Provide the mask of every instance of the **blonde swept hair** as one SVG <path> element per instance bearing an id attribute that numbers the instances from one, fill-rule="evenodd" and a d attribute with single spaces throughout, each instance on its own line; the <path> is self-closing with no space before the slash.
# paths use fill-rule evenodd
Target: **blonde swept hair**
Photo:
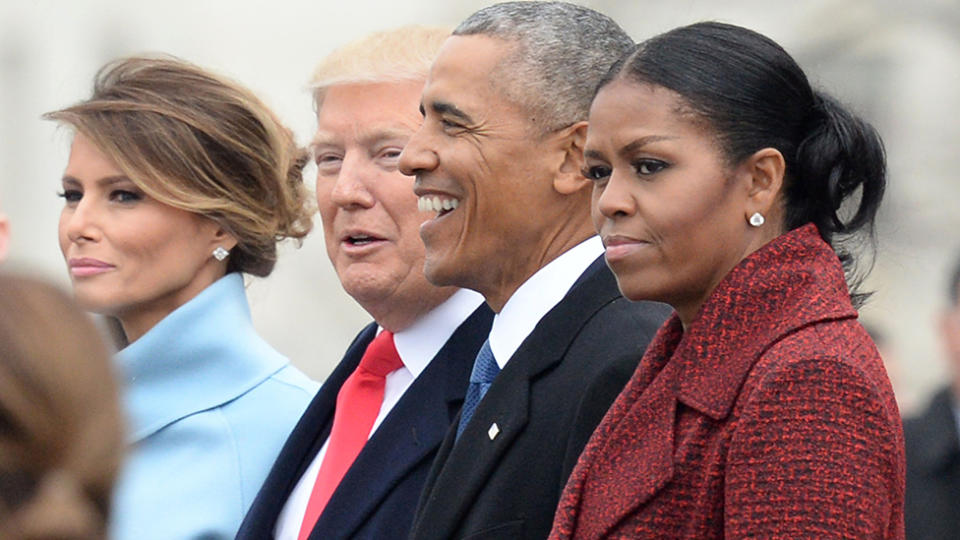
<path id="1" fill-rule="evenodd" d="M 315 106 L 319 108 L 328 87 L 344 84 L 409 81 L 425 80 L 441 46 L 451 34 L 452 27 L 409 25 L 390 30 L 376 32 L 336 49 L 322 60 L 316 67 L 309 85 L 313 92 Z"/>
<path id="2" fill-rule="evenodd" d="M 125 448 L 118 391 L 108 350 L 91 320 L 66 294 L 49 285 L 27 278 L 0 274 L 0 538 L 11 540 L 57 539 L 70 540 L 105 538 L 112 490 Z"/>
<path id="3" fill-rule="evenodd" d="M 78 104 L 45 114 L 44 118 L 67 124 L 92 141 L 144 192 L 160 202 L 212 218 L 239 241 L 231 251 L 226 272 L 243 272 L 258 276 L 268 276 L 276 263 L 276 242 L 285 238 L 301 239 L 312 229 L 312 200 L 302 182 L 302 170 L 308 159 L 307 152 L 296 144 L 293 135 L 252 92 L 236 82 L 170 56 L 136 56 L 113 60 L 97 72 L 92 97 Z"/>

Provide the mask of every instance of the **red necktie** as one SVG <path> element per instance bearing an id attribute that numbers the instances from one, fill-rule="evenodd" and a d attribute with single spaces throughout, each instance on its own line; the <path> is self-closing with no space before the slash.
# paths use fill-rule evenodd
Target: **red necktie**
<path id="1" fill-rule="evenodd" d="M 326 452 L 310 497 L 297 539 L 302 540 L 307 538 L 335 489 L 365 444 L 382 405 L 386 375 L 403 366 L 396 349 L 391 332 L 384 330 L 369 344 L 357 368 L 346 380 L 338 393 L 334 419 Z"/>

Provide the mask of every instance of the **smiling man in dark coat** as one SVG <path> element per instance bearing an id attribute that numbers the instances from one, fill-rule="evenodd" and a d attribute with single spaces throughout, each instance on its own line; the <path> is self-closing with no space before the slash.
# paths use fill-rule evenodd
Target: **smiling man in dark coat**
<path id="1" fill-rule="evenodd" d="M 603 259 L 604 249 L 590 221 L 590 182 L 581 174 L 588 109 L 596 83 L 633 42 L 614 21 L 590 9 L 559 2 L 518 2 L 490 6 L 468 17 L 446 42 L 433 65 L 422 96 L 423 125 L 406 146 L 400 160 L 401 171 L 414 177 L 421 208 L 434 214 L 420 229 L 426 248 L 425 274 L 434 285 L 463 287 L 480 292 L 496 314 L 490 336 L 478 356 L 458 425 L 446 435 L 421 497 L 411 536 L 419 540 L 457 538 L 546 538 L 562 488 L 586 440 L 632 372 L 645 347 L 669 310 L 660 304 L 632 303 L 622 297 Z"/>

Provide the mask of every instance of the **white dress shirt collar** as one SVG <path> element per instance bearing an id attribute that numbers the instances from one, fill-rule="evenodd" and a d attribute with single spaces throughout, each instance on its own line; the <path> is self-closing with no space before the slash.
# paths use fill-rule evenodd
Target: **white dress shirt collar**
<path id="1" fill-rule="evenodd" d="M 484 301 L 481 295 L 473 291 L 460 289 L 444 302 L 420 318 L 407 328 L 394 334 L 394 342 L 402 362 L 416 379 L 445 344 L 454 332 Z"/>
<path id="2" fill-rule="evenodd" d="M 552 308 L 558 304 L 581 275 L 603 253 L 604 249 L 599 236 L 593 236 L 567 251 L 540 269 L 523 283 L 508 300 L 499 313 L 495 315 L 489 339 L 491 347 L 498 365 L 502 369 L 539 322 Z"/>

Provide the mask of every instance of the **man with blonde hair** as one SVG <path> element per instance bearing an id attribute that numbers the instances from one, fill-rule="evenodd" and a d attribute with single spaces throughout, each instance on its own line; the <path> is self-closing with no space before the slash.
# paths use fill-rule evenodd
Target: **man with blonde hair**
<path id="1" fill-rule="evenodd" d="M 431 215 L 419 212 L 412 179 L 397 171 L 397 160 L 407 140 L 420 124 L 419 100 L 429 67 L 450 29 L 407 27 L 371 35 L 337 50 L 318 64 L 313 80 L 318 129 L 311 148 L 317 165 L 317 198 L 328 253 L 343 287 L 375 320 L 361 331 L 292 432 L 239 531 L 239 539 L 404 538 L 408 532 L 428 469 L 463 400 L 475 356 L 487 334 L 493 317 L 479 294 L 458 288 L 432 286 L 423 275 L 424 247 L 419 237 L 419 226 Z"/>

